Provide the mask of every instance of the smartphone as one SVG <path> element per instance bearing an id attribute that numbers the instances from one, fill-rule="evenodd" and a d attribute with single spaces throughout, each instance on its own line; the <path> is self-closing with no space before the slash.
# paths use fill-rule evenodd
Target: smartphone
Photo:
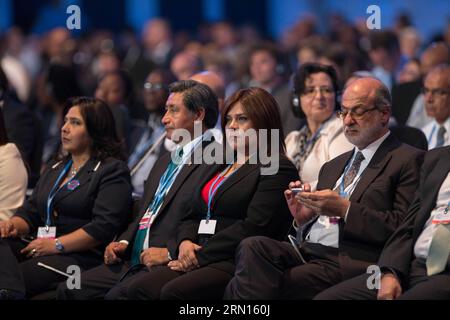
<path id="1" fill-rule="evenodd" d="M 298 194 L 299 193 L 304 191 L 303 187 L 299 187 L 301 188 L 291 188 L 290 190 L 293 192 L 294 196 Z"/>

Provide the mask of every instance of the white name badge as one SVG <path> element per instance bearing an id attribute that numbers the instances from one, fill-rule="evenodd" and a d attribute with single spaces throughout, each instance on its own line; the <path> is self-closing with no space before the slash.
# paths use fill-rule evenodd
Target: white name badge
<path id="1" fill-rule="evenodd" d="M 54 227 L 49 227 L 48 230 L 44 227 L 39 227 L 38 230 L 37 238 L 47 238 L 52 239 L 56 238 L 56 227 L 52 226 Z"/>
<path id="2" fill-rule="evenodd" d="M 215 231 L 217 220 L 201 220 L 198 231 L 198 234 L 211 234 L 211 235 L 215 233 Z"/>

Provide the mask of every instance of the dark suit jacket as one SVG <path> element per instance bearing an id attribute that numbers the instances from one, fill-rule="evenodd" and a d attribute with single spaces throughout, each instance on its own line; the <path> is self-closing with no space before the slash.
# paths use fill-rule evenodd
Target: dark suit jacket
<path id="1" fill-rule="evenodd" d="M 201 250 L 197 252 L 197 258 L 200 266 L 211 265 L 231 273 L 234 273 L 234 260 L 235 250 L 242 239 L 247 237 L 260 235 L 270 237 L 282 241 L 286 236 L 292 221 L 284 196 L 284 191 L 288 186 L 289 182 L 298 180 L 298 172 L 293 164 L 283 156 L 280 160 L 278 173 L 274 175 L 260 175 L 261 164 L 245 164 L 224 182 L 218 190 L 212 203 L 211 218 L 217 220 L 215 234 L 211 236 Z M 177 248 L 182 241 L 187 239 L 199 244 L 198 228 L 201 220 L 206 218 L 207 206 L 201 196 L 201 188 L 227 165 L 216 165 L 208 167 L 203 167 L 199 174 L 203 178 L 196 187 L 188 204 L 188 215 L 178 229 L 178 233 L 176 238 Z"/>
<path id="2" fill-rule="evenodd" d="M 199 164 L 199 161 L 191 161 L 182 168 L 165 198 L 161 208 L 151 227 L 149 235 L 149 247 L 156 247 L 167 248 L 173 257 L 176 257 L 177 245 L 173 239 L 178 225 L 182 217 L 186 214 L 186 210 L 185 206 L 187 201 L 192 198 L 192 194 L 193 190 L 197 185 L 199 177 L 198 171 L 199 167 L 208 166 L 204 164 Z M 120 240 L 127 240 L 130 244 L 127 248 L 127 255 L 131 254 L 132 244 L 140 221 L 152 200 L 158 187 L 161 176 L 163 175 L 171 159 L 171 153 L 167 152 L 162 155 L 155 164 L 150 173 L 145 185 L 144 191 L 144 195 L 139 204 L 139 213 L 124 232 L 117 238 Z M 203 147 L 216 142 L 203 141 Z"/>
<path id="3" fill-rule="evenodd" d="M 81 228 L 91 236 L 105 245 L 112 241 L 122 226 L 131 211 L 131 186 L 128 168 L 124 162 L 111 158 L 101 162 L 97 169 L 95 169 L 99 161 L 91 159 L 82 167 L 76 177 L 81 184 L 72 191 L 65 186 L 57 193 L 53 201 L 54 205 L 54 213 L 52 217 L 52 222 L 57 228 L 57 236 L 67 234 Z M 65 160 L 55 167 L 51 164 L 43 174 L 35 188 L 32 195 L 14 215 L 21 217 L 29 224 L 31 233 L 35 233 L 38 227 L 45 225 L 48 195 L 65 165 Z"/>
<path id="4" fill-rule="evenodd" d="M 450 147 L 444 147 L 431 150 L 427 153 L 422 167 L 420 179 L 420 185 L 416 193 L 415 199 L 409 209 L 407 218 L 403 222 L 388 241 L 380 257 L 379 264 L 380 267 L 391 268 L 398 272 L 399 276 L 403 277 L 409 274 L 410 263 L 414 258 L 413 252 L 415 243 L 423 230 L 426 222 L 429 219 L 431 211 L 435 208 L 439 190 L 450 169 Z"/>
<path id="5" fill-rule="evenodd" d="M 409 206 L 412 201 L 419 182 L 419 174 L 424 152 L 405 144 L 400 143 L 391 133 L 377 150 L 364 172 L 350 198 L 351 203 L 346 222 L 342 218 L 339 227 L 339 260 L 344 279 L 358 275 L 366 271 L 367 266 L 376 262 L 386 242 L 405 217 Z M 346 165 L 352 156 L 353 150 L 339 156 L 323 165 L 319 174 L 317 190 L 333 189 L 338 179 L 342 175 Z"/>
<path id="6" fill-rule="evenodd" d="M 6 129 L 10 142 L 14 143 L 19 149 L 24 157 L 24 160 L 29 163 L 34 146 L 35 141 L 38 137 L 35 137 L 33 112 L 27 108 L 27 107 L 7 96 L 4 101 L 3 110 Z"/>

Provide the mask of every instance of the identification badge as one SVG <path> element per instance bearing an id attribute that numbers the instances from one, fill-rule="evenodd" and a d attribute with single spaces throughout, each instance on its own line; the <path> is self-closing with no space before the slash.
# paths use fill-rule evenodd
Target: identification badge
<path id="1" fill-rule="evenodd" d="M 37 238 L 52 239 L 56 238 L 56 227 L 52 226 L 54 227 L 50 227 L 49 226 L 48 231 L 46 227 L 39 227 L 38 230 Z"/>
<path id="2" fill-rule="evenodd" d="M 217 220 L 207 220 L 203 219 L 205 220 L 201 220 L 198 231 L 198 234 L 209 234 L 213 235 L 215 232 L 215 231 Z"/>

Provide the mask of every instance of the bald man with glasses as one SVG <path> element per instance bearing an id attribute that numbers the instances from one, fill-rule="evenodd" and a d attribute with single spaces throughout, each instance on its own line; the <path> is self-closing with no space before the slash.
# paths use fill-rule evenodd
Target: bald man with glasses
<path id="1" fill-rule="evenodd" d="M 316 191 L 312 192 L 309 184 L 298 181 L 290 183 L 289 188 L 284 193 L 294 220 L 293 225 L 297 232 L 297 239 L 291 243 L 277 241 L 262 237 L 253 237 L 243 240 L 236 252 L 237 265 L 235 275 L 227 287 L 225 298 L 230 299 L 311 299 L 323 290 L 366 271 L 369 265 L 375 264 L 385 243 L 402 221 L 412 200 L 419 181 L 419 174 L 424 152 L 398 141 L 389 131 L 388 124 L 391 113 L 391 100 L 389 91 L 380 81 L 373 78 L 362 78 L 354 81 L 345 89 L 339 114 L 343 122 L 345 135 L 348 141 L 354 145 L 354 149 L 335 158 L 322 166 Z"/>

